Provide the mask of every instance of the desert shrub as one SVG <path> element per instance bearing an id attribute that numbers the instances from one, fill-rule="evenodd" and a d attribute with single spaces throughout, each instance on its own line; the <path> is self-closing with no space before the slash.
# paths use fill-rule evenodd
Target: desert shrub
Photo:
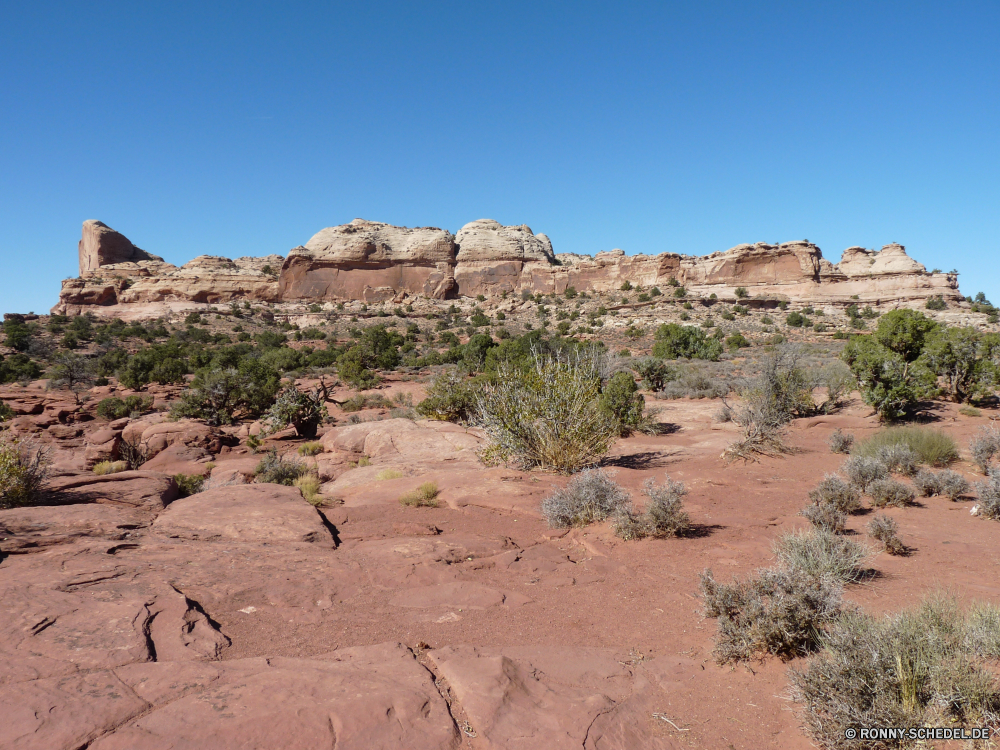
<path id="1" fill-rule="evenodd" d="M 843 433 L 839 428 L 830 436 L 829 443 L 831 452 L 837 454 L 849 454 L 855 441 L 854 435 L 849 433 Z"/>
<path id="2" fill-rule="evenodd" d="M 289 425 L 293 426 L 300 437 L 309 438 L 315 437 L 319 427 L 328 417 L 323 393 L 318 389 L 308 394 L 300 391 L 292 384 L 280 391 L 275 401 L 263 416 L 262 421 L 267 431 L 273 433 L 285 428 Z"/>
<path id="3" fill-rule="evenodd" d="M 683 483 L 673 481 L 668 475 L 663 484 L 659 486 L 653 478 L 647 478 L 642 491 L 647 496 L 647 505 L 642 513 L 635 512 L 628 501 L 616 511 L 614 525 L 615 533 L 624 539 L 635 539 L 648 537 L 665 538 L 682 535 L 691 528 L 689 515 L 683 510 L 682 499 L 688 493 Z"/>
<path id="4" fill-rule="evenodd" d="M 280 384 L 278 372 L 258 359 L 244 358 L 234 367 L 199 370 L 189 388 L 171 410 L 171 417 L 189 417 L 205 419 L 209 425 L 232 424 L 244 418 L 257 418 L 273 404 Z"/>
<path id="5" fill-rule="evenodd" d="M 439 503 L 436 498 L 439 494 L 439 490 L 437 486 L 434 482 L 425 482 L 415 489 L 402 495 L 398 501 L 403 505 L 413 507 L 437 507 Z"/>
<path id="6" fill-rule="evenodd" d="M 29 440 L 14 438 L 0 441 L 0 509 L 20 507 L 30 505 L 38 500 L 44 482 L 48 474 L 49 458 L 47 449 Z"/>
<path id="7" fill-rule="evenodd" d="M 881 449 L 891 446 L 905 446 L 915 453 L 921 463 L 936 467 L 944 466 L 958 459 L 958 450 L 955 441 L 943 431 L 921 427 L 892 427 L 881 430 L 866 440 L 856 445 L 852 451 L 852 455 L 867 457 L 878 456 Z"/>
<path id="8" fill-rule="evenodd" d="M 600 399 L 601 380 L 596 357 L 576 354 L 565 357 L 536 356 L 531 367 L 522 369 L 509 362 L 503 362 L 498 366 L 494 380 L 485 384 L 477 394 L 477 418 L 489 440 L 480 455 L 486 464 L 513 463 L 528 468 L 536 466 L 570 473 L 594 463 L 609 450 L 620 431 L 620 423 L 603 408 Z"/>
<path id="9" fill-rule="evenodd" d="M 179 497 L 187 497 L 201 492 L 205 480 L 204 476 L 197 474 L 186 474 L 181 473 L 173 475 L 173 478 L 178 487 Z"/>
<path id="10" fill-rule="evenodd" d="M 751 346 L 750 342 L 741 332 L 736 332 L 725 338 L 725 347 L 732 352 L 737 351 L 742 348 L 747 348 Z M 730 319 L 733 317 L 730 313 Z"/>
<path id="11" fill-rule="evenodd" d="M 898 537 L 898 526 L 895 520 L 883 514 L 876 514 L 867 526 L 868 535 L 880 542 L 887 553 L 893 555 L 902 555 L 906 553 L 906 548 Z"/>
<path id="12" fill-rule="evenodd" d="M 677 359 L 682 358 L 693 359 L 718 360 L 722 353 L 722 344 L 716 339 L 710 337 L 700 328 L 692 326 L 681 326 L 677 324 L 672 323 L 661 325 L 655 333 L 655 341 L 652 353 L 654 357 L 665 359 Z"/>
<path id="13" fill-rule="evenodd" d="M 124 398 L 112 397 L 103 399 L 97 404 L 96 415 L 100 418 L 112 421 L 137 414 L 139 415 L 149 412 L 152 408 L 154 401 L 154 397 L 135 394 Z"/>
<path id="14" fill-rule="evenodd" d="M 346 412 L 351 413 L 370 408 L 389 408 L 393 404 L 380 393 L 370 394 L 358 393 L 353 396 L 340 405 L 341 409 Z"/>
<path id="15" fill-rule="evenodd" d="M 873 483 L 887 478 L 889 474 L 888 468 L 878 458 L 857 455 L 853 455 L 844 462 L 842 469 L 843 473 L 847 476 L 850 482 L 866 494 Z"/>
<path id="16" fill-rule="evenodd" d="M 890 473 L 896 473 L 908 476 L 915 475 L 919 461 L 917 454 L 905 444 L 897 444 L 893 445 L 882 445 L 876 450 L 875 457 L 887 466 Z"/>
<path id="17" fill-rule="evenodd" d="M 279 456 L 276 450 L 272 449 L 266 453 L 257 466 L 254 473 L 256 482 L 261 483 L 271 483 L 292 486 L 296 480 L 307 472 L 307 468 L 297 461 Z"/>
<path id="18" fill-rule="evenodd" d="M 870 550 L 849 538 L 837 535 L 829 531 L 810 529 L 786 533 L 775 542 L 774 550 L 781 564 L 792 573 L 817 580 L 827 578 L 843 582 L 856 581 L 862 575 L 858 567 L 870 554 Z"/>
<path id="19" fill-rule="evenodd" d="M 727 584 L 717 583 L 709 569 L 702 573 L 701 590 L 705 602 L 704 615 L 717 619 L 717 634 L 714 654 L 719 663 L 746 661 L 762 655 L 771 654 L 784 658 L 799 656 L 817 648 L 820 635 L 827 624 L 836 618 L 840 611 L 842 587 L 836 580 L 828 577 L 818 579 L 779 569 L 765 569 L 755 576 Z"/>
<path id="20" fill-rule="evenodd" d="M 133 435 L 128 438 L 123 438 L 118 445 L 118 453 L 121 460 L 125 462 L 130 470 L 138 470 L 149 458 L 149 449 L 147 444 L 143 443 L 140 436 Z"/>
<path id="21" fill-rule="evenodd" d="M 298 454 L 304 456 L 314 456 L 323 452 L 324 448 L 322 443 L 317 441 L 310 441 L 312 442 L 307 442 L 299 446 L 297 450 Z"/>
<path id="22" fill-rule="evenodd" d="M 927 470 L 919 470 L 913 478 L 913 484 L 917 491 L 924 497 L 930 497 L 941 493 L 941 486 L 938 475 L 934 472 Z"/>
<path id="23" fill-rule="evenodd" d="M 469 423 L 476 411 L 476 396 L 478 389 L 478 381 L 470 380 L 455 369 L 450 369 L 437 376 L 428 390 L 426 398 L 417 405 L 416 409 L 419 414 L 430 419 L 463 423 Z"/>
<path id="24" fill-rule="evenodd" d="M 679 367 L 656 395 L 657 398 L 666 399 L 689 398 L 693 399 L 726 397 L 731 389 L 731 383 L 725 378 L 719 377 L 714 373 L 701 366 L 691 365 Z"/>
<path id="25" fill-rule="evenodd" d="M 92 472 L 96 475 L 105 475 L 117 473 L 129 470 L 128 465 L 126 461 L 103 461 L 93 465 Z"/>
<path id="26" fill-rule="evenodd" d="M 13 419 L 15 416 L 15 412 L 6 402 L 0 401 L 0 423 Z"/>
<path id="27" fill-rule="evenodd" d="M 831 506 L 841 513 L 848 514 L 853 513 L 861 509 L 860 496 L 857 489 L 836 475 L 826 475 L 816 488 L 809 492 L 809 498 L 814 504 Z"/>
<path id="28" fill-rule="evenodd" d="M 800 513 L 817 529 L 835 534 L 843 531 L 846 524 L 846 515 L 831 504 L 825 503 L 810 503 Z"/>
<path id="29" fill-rule="evenodd" d="M 879 343 L 875 336 L 856 336 L 851 338 L 842 355 L 854 375 L 860 392 L 865 403 L 874 408 L 881 419 L 886 420 L 898 419 L 908 416 L 917 408 L 919 399 L 933 392 L 933 375 L 924 367 L 916 366 L 902 354 Z"/>
<path id="30" fill-rule="evenodd" d="M 970 453 L 974 461 L 984 475 L 988 474 L 993 459 L 1000 451 L 1000 431 L 994 423 L 980 428 L 970 442 Z"/>
<path id="31" fill-rule="evenodd" d="M 938 494 L 945 496 L 954 501 L 963 495 L 968 493 L 971 488 L 970 483 L 960 473 L 950 470 L 943 470 L 937 475 L 938 485 Z"/>
<path id="32" fill-rule="evenodd" d="M 970 406 L 966 405 L 959 408 L 959 413 L 965 416 L 974 417 L 979 417 L 983 415 L 980 409 Z"/>
<path id="33" fill-rule="evenodd" d="M 387 468 L 379 471 L 375 476 L 376 481 L 380 481 L 396 479 L 405 476 L 403 472 L 397 469 L 391 468 Z"/>
<path id="34" fill-rule="evenodd" d="M 319 491 L 321 484 L 319 477 L 314 473 L 307 473 L 295 479 L 292 484 L 299 489 L 304 499 L 311 504 L 317 506 L 322 505 L 323 501 Z"/>
<path id="35" fill-rule="evenodd" d="M 555 528 L 563 528 L 573 526 L 584 526 L 594 522 L 601 521 L 631 507 L 631 501 L 629 493 L 612 480 L 610 476 L 603 471 L 594 469 L 581 472 L 571 479 L 565 488 L 556 491 L 542 501 L 541 511 L 549 526 Z"/>
<path id="36" fill-rule="evenodd" d="M 986 480 L 974 483 L 978 499 L 978 513 L 982 516 L 993 520 L 1000 521 L 1000 470 L 991 469 Z"/>
<path id="37" fill-rule="evenodd" d="M 915 500 L 915 493 L 912 487 L 891 478 L 885 478 L 874 481 L 870 484 L 867 491 L 871 498 L 872 507 L 904 507 Z"/>
<path id="38" fill-rule="evenodd" d="M 617 372 L 603 385 L 599 399 L 600 408 L 608 418 L 617 423 L 619 436 L 627 436 L 642 425 L 645 405 L 643 396 L 637 393 L 638 388 L 630 372 Z"/>
<path id="39" fill-rule="evenodd" d="M 919 746 L 915 741 L 844 740 L 848 728 L 867 727 L 978 726 L 995 723 L 1000 707 L 1000 694 L 989 647 L 997 642 L 996 624 L 1000 616 L 994 606 L 978 607 L 964 614 L 953 600 L 933 597 L 914 609 L 880 618 L 855 610 L 848 611 L 827 629 L 822 651 L 810 659 L 804 670 L 790 670 L 793 697 L 803 704 L 805 722 L 816 744 L 828 748 L 873 748 L 884 749 Z"/>
<path id="40" fill-rule="evenodd" d="M 1000 336 L 993 333 L 984 333 L 974 327 L 939 327 L 927 335 L 919 362 L 943 382 L 945 392 L 956 402 L 966 402 L 972 399 L 992 396 L 997 380 L 996 356 L 1000 353 Z"/>
<path id="41" fill-rule="evenodd" d="M 794 417 L 811 413 L 816 409 L 812 397 L 812 383 L 798 364 L 798 352 L 790 348 L 783 348 L 764 358 L 758 373 L 742 382 L 737 389 L 741 398 L 741 403 L 732 409 L 734 422 L 741 427 L 742 437 L 727 448 L 726 454 L 729 459 L 741 458 L 745 460 L 758 455 L 773 455 L 787 451 L 783 441 L 783 427 Z"/>
<path id="42" fill-rule="evenodd" d="M 676 377 L 676 372 L 662 361 L 653 357 L 647 357 L 637 361 L 634 366 L 635 371 L 642 379 L 642 387 L 653 392 L 660 391 L 668 381 Z"/>

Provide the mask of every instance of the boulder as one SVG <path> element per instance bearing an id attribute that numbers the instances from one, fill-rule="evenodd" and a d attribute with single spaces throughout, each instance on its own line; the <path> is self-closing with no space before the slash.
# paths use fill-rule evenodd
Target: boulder
<path id="1" fill-rule="evenodd" d="M 304 501 L 298 488 L 269 484 L 221 487 L 202 492 L 176 501 L 164 512 L 159 515 L 152 528 L 156 532 L 167 537 L 201 541 L 284 542 L 307 542 L 325 546 L 333 546 L 333 538 L 316 509 Z"/>
<path id="2" fill-rule="evenodd" d="M 103 266 L 124 263 L 136 263 L 140 261 L 164 261 L 161 257 L 153 255 L 137 247 L 123 235 L 97 220 L 88 220 L 83 222 L 81 239 L 79 243 L 79 265 L 81 277 L 96 273 Z"/>

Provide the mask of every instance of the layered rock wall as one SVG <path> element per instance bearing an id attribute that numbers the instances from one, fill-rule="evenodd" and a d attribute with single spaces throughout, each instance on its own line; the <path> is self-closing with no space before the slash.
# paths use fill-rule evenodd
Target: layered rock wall
<path id="1" fill-rule="evenodd" d="M 934 295 L 953 305 L 963 302 L 955 274 L 929 273 L 896 243 L 875 251 L 857 247 L 847 248 L 840 263 L 832 265 L 817 246 L 806 241 L 778 244 L 746 244 L 702 257 L 675 254 L 629 255 L 618 249 L 591 256 L 554 253 L 550 238 L 525 226 L 504 226 L 493 220 L 476 220 L 454 234 L 440 228 L 409 228 L 357 219 L 348 224 L 323 229 L 302 246 L 292 249 L 286 258 L 277 255 L 229 259 L 205 254 L 178 268 L 134 246 L 129 240 L 100 222 L 85 221 L 80 246 L 80 277 L 66 280 L 54 312 L 74 314 L 86 309 L 229 302 L 236 300 L 268 302 L 321 301 L 352 299 L 376 302 L 419 296 L 435 299 L 520 292 L 563 293 L 569 286 L 581 291 L 609 292 L 619 290 L 624 282 L 646 288 L 678 283 L 695 295 L 735 298 L 736 289 L 744 286 L 753 297 L 798 301 L 810 304 L 920 304 Z"/>

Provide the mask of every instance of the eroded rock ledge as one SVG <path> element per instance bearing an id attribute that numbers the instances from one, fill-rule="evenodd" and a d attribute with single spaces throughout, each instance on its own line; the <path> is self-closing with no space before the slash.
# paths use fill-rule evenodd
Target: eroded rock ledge
<path id="1" fill-rule="evenodd" d="M 666 286 L 675 280 L 693 294 L 734 299 L 736 287 L 745 287 L 751 295 L 815 304 L 918 304 L 939 295 L 951 306 L 962 302 L 956 275 L 929 271 L 907 255 L 904 246 L 890 243 L 878 251 L 849 247 L 837 265 L 823 258 L 820 248 L 807 241 L 746 244 L 705 256 L 675 254 L 627 255 L 619 248 L 592 256 L 554 253 L 550 239 L 526 226 L 504 226 L 488 218 L 470 222 L 455 234 L 435 227 L 406 228 L 355 218 L 351 223 L 321 230 L 304 245 L 292 249 L 286 258 L 276 255 L 232 259 L 202 255 L 178 268 L 139 248 L 122 235 L 98 221 L 85 221 L 79 247 L 80 277 L 64 281 L 54 313 L 75 314 L 88 309 L 155 303 L 222 303 L 240 300 L 271 302 L 354 300 L 376 302 L 416 295 L 434 299 L 521 292 L 561 293 L 571 286 L 580 291 L 614 291 L 627 281 L 638 287 Z"/>

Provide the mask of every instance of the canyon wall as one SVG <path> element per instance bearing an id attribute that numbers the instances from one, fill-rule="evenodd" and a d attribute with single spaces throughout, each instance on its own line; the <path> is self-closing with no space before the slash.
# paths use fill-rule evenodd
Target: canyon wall
<path id="1" fill-rule="evenodd" d="M 550 238 L 525 226 L 505 226 L 487 219 L 470 222 L 455 233 L 433 227 L 409 228 L 357 219 L 350 223 L 321 230 L 304 245 L 292 249 L 287 256 L 226 258 L 202 255 L 178 268 L 139 248 L 100 221 L 85 221 L 79 246 L 80 276 L 64 281 L 55 313 L 72 314 L 104 308 L 106 314 L 190 303 L 223 303 L 245 300 L 264 302 L 318 302 L 354 299 L 375 302 L 421 296 L 434 299 L 519 292 L 610 291 L 618 291 L 625 281 L 643 288 L 681 284 L 693 295 L 736 300 L 736 289 L 743 286 L 753 298 L 768 298 L 813 304 L 859 304 L 915 306 L 936 295 L 952 306 L 962 303 L 956 274 L 930 273 L 895 243 L 876 251 L 857 247 L 847 248 L 839 264 L 831 264 L 816 245 L 805 241 L 778 244 L 746 244 L 702 257 L 676 254 L 628 255 L 617 249 L 591 256 L 554 253 Z"/>

